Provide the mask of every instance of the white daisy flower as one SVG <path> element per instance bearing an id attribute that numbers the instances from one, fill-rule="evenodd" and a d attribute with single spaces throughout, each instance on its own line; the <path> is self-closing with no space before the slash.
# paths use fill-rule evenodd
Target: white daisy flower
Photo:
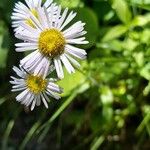
<path id="1" fill-rule="evenodd" d="M 24 22 L 25 23 L 34 28 L 35 28 L 35 27 L 31 19 L 30 18 L 30 13 L 34 15 L 37 19 L 40 19 L 37 11 L 40 7 L 45 7 L 48 11 L 49 14 L 51 10 L 51 6 L 53 8 L 53 12 L 52 12 L 55 16 L 58 6 L 56 6 L 56 3 L 53 3 L 53 0 L 48 0 L 43 4 L 42 5 L 42 0 L 25 0 L 26 4 L 26 5 L 21 2 L 19 2 L 15 4 L 15 9 L 14 7 L 13 12 L 11 18 L 13 20 L 12 23 L 12 27 L 13 27 L 15 32 L 20 32 L 25 29 L 21 26 L 20 27 L 20 23 Z"/>
<path id="2" fill-rule="evenodd" d="M 13 84 L 12 89 L 13 92 L 20 91 L 22 92 L 16 97 L 16 100 L 22 104 L 23 104 L 28 107 L 30 104 L 31 106 L 31 110 L 33 110 L 36 104 L 38 107 L 41 103 L 41 101 L 43 102 L 46 108 L 48 108 L 49 96 L 54 98 L 56 99 L 60 99 L 60 98 L 59 94 L 62 93 L 62 89 L 57 85 L 54 83 L 55 79 L 48 79 L 41 77 L 43 76 L 35 75 L 28 73 L 22 68 L 13 67 L 13 69 L 18 76 L 20 78 L 16 78 L 12 76 L 11 77 L 12 81 L 9 82 L 12 84 Z"/>
<path id="3" fill-rule="evenodd" d="M 28 24 L 20 24 L 21 26 L 25 28 L 28 32 L 21 32 L 17 34 L 16 33 L 16 37 L 22 40 L 27 41 L 25 42 L 16 44 L 16 51 L 18 52 L 29 51 L 34 51 L 23 59 L 20 62 L 22 66 L 26 69 L 30 71 L 34 71 L 34 74 L 37 75 L 40 71 L 41 70 L 45 70 L 45 76 L 47 73 L 47 69 L 52 63 L 55 66 L 57 74 L 60 79 L 64 77 L 64 71 L 63 73 L 62 63 L 70 74 L 75 72 L 75 70 L 73 66 L 79 67 L 80 65 L 77 61 L 76 59 L 85 59 L 86 57 L 86 51 L 73 45 L 82 44 L 86 44 L 89 42 L 82 36 L 86 34 L 86 31 L 84 31 L 84 25 L 86 24 L 79 21 L 70 26 L 69 23 L 73 20 L 76 15 L 77 14 L 72 11 L 67 15 L 68 11 L 68 8 L 64 10 L 64 11 L 61 15 L 61 7 L 59 6 L 57 11 L 57 15 L 54 16 L 53 13 L 49 13 L 52 15 L 49 19 L 47 9 L 45 8 L 38 9 L 38 13 L 41 19 L 37 19 L 33 14 L 30 14 L 30 18 L 36 27 L 35 29 L 31 28 Z M 55 20 L 54 22 L 52 21 L 55 16 Z M 51 12 L 53 11 L 53 9 L 51 6 Z"/>

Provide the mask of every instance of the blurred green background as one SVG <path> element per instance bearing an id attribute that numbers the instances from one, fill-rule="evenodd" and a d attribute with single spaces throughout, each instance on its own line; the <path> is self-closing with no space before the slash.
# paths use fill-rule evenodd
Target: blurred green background
<path id="1" fill-rule="evenodd" d="M 9 84 L 10 76 L 12 73 L 12 65 L 19 65 L 19 60 L 25 55 L 22 53 L 16 53 L 14 45 L 16 41 L 11 25 L 11 20 L 10 18 L 14 4 L 18 0 L 0 0 L 0 146 L 2 150 L 28 149 L 29 150 L 65 149 L 74 150 L 95 150 L 99 149 L 104 150 L 149 150 L 150 148 L 150 60 L 150 0 L 58 0 L 56 1 L 64 7 L 68 7 L 78 12 L 76 19 L 86 22 L 87 38 L 91 43 L 84 47 L 88 54 L 87 60 L 82 62 L 82 67 L 73 75 L 66 74 L 65 79 L 58 83 L 65 89 L 65 91 L 60 101 L 52 100 L 49 104 L 49 109 L 47 110 L 42 106 L 36 107 L 34 111 L 30 112 L 29 108 L 25 108 L 15 101 L 15 97 L 17 93 L 10 93 L 11 85 Z"/>

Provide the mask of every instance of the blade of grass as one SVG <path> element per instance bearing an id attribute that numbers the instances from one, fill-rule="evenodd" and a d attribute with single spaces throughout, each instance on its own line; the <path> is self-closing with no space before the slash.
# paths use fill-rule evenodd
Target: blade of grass
<path id="1" fill-rule="evenodd" d="M 146 125 L 149 123 L 150 119 L 150 113 L 148 113 L 144 118 L 143 120 L 136 130 L 136 134 L 140 134 L 143 130 L 145 126 L 146 128 Z"/>
<path id="2" fill-rule="evenodd" d="M 79 93 L 83 90 L 87 89 L 88 87 L 83 84 L 85 83 L 82 83 L 80 87 L 77 88 L 77 90 L 75 90 L 71 96 L 63 103 L 57 111 L 53 114 L 51 118 L 40 127 L 41 123 L 42 123 L 42 119 L 40 119 L 44 117 L 42 117 L 38 120 L 40 121 L 38 121 L 34 124 L 26 135 L 22 143 L 21 144 L 19 149 L 21 150 L 25 148 L 27 144 L 31 139 L 36 132 L 36 136 L 39 132 L 42 132 L 42 134 L 40 136 L 38 141 L 40 142 L 45 136 L 47 133 L 51 125 L 51 124 L 61 113 L 72 101 L 76 96 Z M 44 112 L 43 115 L 41 116 L 45 116 L 44 114 L 45 114 Z M 42 131 L 43 129 L 43 132 Z"/>
<path id="3" fill-rule="evenodd" d="M 0 105 L 2 105 L 6 100 L 7 99 L 4 98 L 0 99 Z"/>
<path id="4" fill-rule="evenodd" d="M 41 122 L 39 121 L 35 123 L 29 131 L 25 137 L 19 148 L 21 150 L 25 149 L 25 147 L 32 137 L 37 128 L 39 127 Z"/>
<path id="5" fill-rule="evenodd" d="M 38 140 L 40 143 L 42 141 L 49 130 L 53 121 L 61 114 L 64 110 L 74 99 L 77 95 L 76 91 L 75 93 L 74 91 L 73 93 L 60 107 L 52 116 L 46 123 L 44 123 L 38 131 L 40 132 L 43 128 L 44 129 L 40 136 Z"/>
<path id="6" fill-rule="evenodd" d="M 2 150 L 6 150 L 7 148 L 8 143 L 7 145 L 8 142 L 8 138 L 14 125 L 15 120 L 13 119 L 9 121 L 8 125 L 4 134 L 2 145 Z"/>
<path id="7" fill-rule="evenodd" d="M 8 124 L 4 133 L 2 144 L 2 150 L 6 150 L 7 148 L 9 136 L 14 126 L 15 122 L 15 121 L 17 117 L 20 113 L 21 112 L 21 108 L 20 107 L 18 108 L 14 111 L 13 117 L 11 120 L 10 118 Z"/>
<path id="8" fill-rule="evenodd" d="M 43 112 L 42 113 L 40 119 L 35 123 L 33 125 L 30 129 L 26 135 L 19 148 L 21 150 L 25 149 L 25 148 L 27 144 L 31 139 L 33 136 L 35 132 L 41 124 L 43 118 L 45 117 L 46 111 L 45 111 Z"/>
<path id="9" fill-rule="evenodd" d="M 44 138 L 49 130 L 51 126 L 51 125 L 56 118 L 61 114 L 74 99 L 79 93 L 82 93 L 89 88 L 89 85 L 86 80 L 82 83 L 76 88 L 72 91 L 72 93 L 66 100 L 56 111 L 49 120 L 42 125 L 37 131 L 36 133 L 39 134 L 41 132 L 42 132 L 38 140 L 38 142 L 41 142 Z"/>
<path id="10" fill-rule="evenodd" d="M 92 146 L 91 145 L 91 150 L 97 150 L 104 141 L 105 139 L 106 138 L 102 135 L 97 139 L 96 140 Z"/>

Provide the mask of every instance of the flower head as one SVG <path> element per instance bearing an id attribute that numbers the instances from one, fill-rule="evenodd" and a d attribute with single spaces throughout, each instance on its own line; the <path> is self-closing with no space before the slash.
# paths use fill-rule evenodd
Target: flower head
<path id="1" fill-rule="evenodd" d="M 86 58 L 86 54 L 85 50 L 76 47 L 75 45 L 82 44 L 86 44 L 88 43 L 83 36 L 87 33 L 84 30 L 84 25 L 86 24 L 79 21 L 71 25 L 70 23 L 74 18 L 77 14 L 71 11 L 68 15 L 68 9 L 65 9 L 63 13 L 61 13 L 61 7 L 59 6 L 56 14 L 52 13 L 54 11 L 54 7 L 50 7 L 49 12 L 46 7 L 44 7 L 37 9 L 37 11 L 39 15 L 39 19 L 32 13 L 30 13 L 30 18 L 33 24 L 36 28 L 30 28 L 32 27 L 28 24 L 24 23 L 19 24 L 27 31 L 25 32 L 20 32 L 16 33 L 16 37 L 20 39 L 25 41 L 26 42 L 16 44 L 16 51 L 20 52 L 27 51 L 34 51 L 20 61 L 21 65 L 27 70 L 28 70 L 35 73 L 33 74 L 36 75 L 42 70 L 45 77 L 48 72 L 50 65 L 54 65 L 58 76 L 59 78 L 63 78 L 64 76 L 62 65 L 63 64 L 69 73 L 74 73 L 75 71 L 74 67 L 73 66 L 79 67 L 80 65 L 76 59 L 84 59 Z"/>
<path id="2" fill-rule="evenodd" d="M 20 78 L 16 78 L 12 76 L 10 77 L 14 80 L 10 81 L 11 84 L 13 84 L 12 89 L 13 92 L 20 91 L 22 92 L 16 97 L 16 99 L 19 103 L 20 102 L 26 106 L 27 106 L 31 105 L 31 110 L 33 110 L 36 104 L 38 107 L 41 103 L 41 101 L 43 102 L 46 108 L 48 108 L 48 106 L 47 102 L 49 101 L 49 97 L 47 96 L 50 96 L 56 99 L 59 99 L 60 97 L 58 94 L 62 93 L 62 89 L 57 85 L 54 83 L 54 79 L 49 79 L 45 78 L 44 79 L 42 75 L 34 75 L 30 73 L 28 73 L 22 68 L 13 67 L 13 69 L 15 72 L 19 77 Z"/>
<path id="3" fill-rule="evenodd" d="M 12 21 L 12 25 L 13 27 L 15 32 L 21 32 L 25 29 L 21 26 L 20 27 L 20 23 L 24 23 L 29 25 L 30 27 L 35 28 L 36 28 L 33 23 L 31 19 L 30 18 L 30 14 L 34 15 L 37 19 L 40 19 L 38 13 L 38 11 L 37 10 L 42 7 L 44 7 L 48 10 L 48 14 L 51 9 L 52 6 L 53 8 L 53 12 L 55 16 L 57 10 L 57 6 L 54 2 L 53 4 L 53 0 L 48 0 L 43 4 L 42 5 L 42 0 L 25 0 L 26 4 L 26 5 L 21 2 L 16 3 L 11 18 L 13 22 Z"/>

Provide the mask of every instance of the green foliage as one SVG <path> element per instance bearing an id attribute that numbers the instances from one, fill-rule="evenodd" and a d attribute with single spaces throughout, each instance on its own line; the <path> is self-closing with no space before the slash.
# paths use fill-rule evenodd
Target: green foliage
<path id="1" fill-rule="evenodd" d="M 132 18 L 130 10 L 126 1 L 124 0 L 118 0 L 120 1 L 116 0 L 112 0 L 112 7 L 115 11 L 120 20 L 124 23 L 127 24 L 131 21 L 131 16 Z"/>
<path id="2" fill-rule="evenodd" d="M 56 101 L 52 100 L 49 104 L 49 109 L 47 110 L 43 107 L 36 108 L 34 112 L 30 112 L 28 108 L 24 108 L 15 101 L 16 94 L 10 92 L 10 86 L 9 82 L 10 78 L 12 65 L 19 65 L 19 60 L 22 56 L 14 51 L 14 45 L 16 41 L 12 32 L 10 15 L 12 11 L 15 1 L 1 0 L 0 7 L 0 120 L 0 145 L 2 150 L 11 149 L 89 149 L 93 150 L 102 149 L 125 149 L 150 149 L 149 139 L 150 135 L 150 104 L 149 100 L 150 94 L 150 14 L 150 0 L 55 0 L 64 7 L 68 7 L 77 12 L 77 16 L 75 20 L 80 20 L 86 23 L 85 27 L 87 32 L 86 38 L 91 42 L 86 46 L 81 46 L 88 52 L 87 59 L 81 64 L 81 68 L 77 70 L 75 74 L 69 75 L 66 71 L 64 80 L 58 82 L 65 90 L 60 101 Z"/>

